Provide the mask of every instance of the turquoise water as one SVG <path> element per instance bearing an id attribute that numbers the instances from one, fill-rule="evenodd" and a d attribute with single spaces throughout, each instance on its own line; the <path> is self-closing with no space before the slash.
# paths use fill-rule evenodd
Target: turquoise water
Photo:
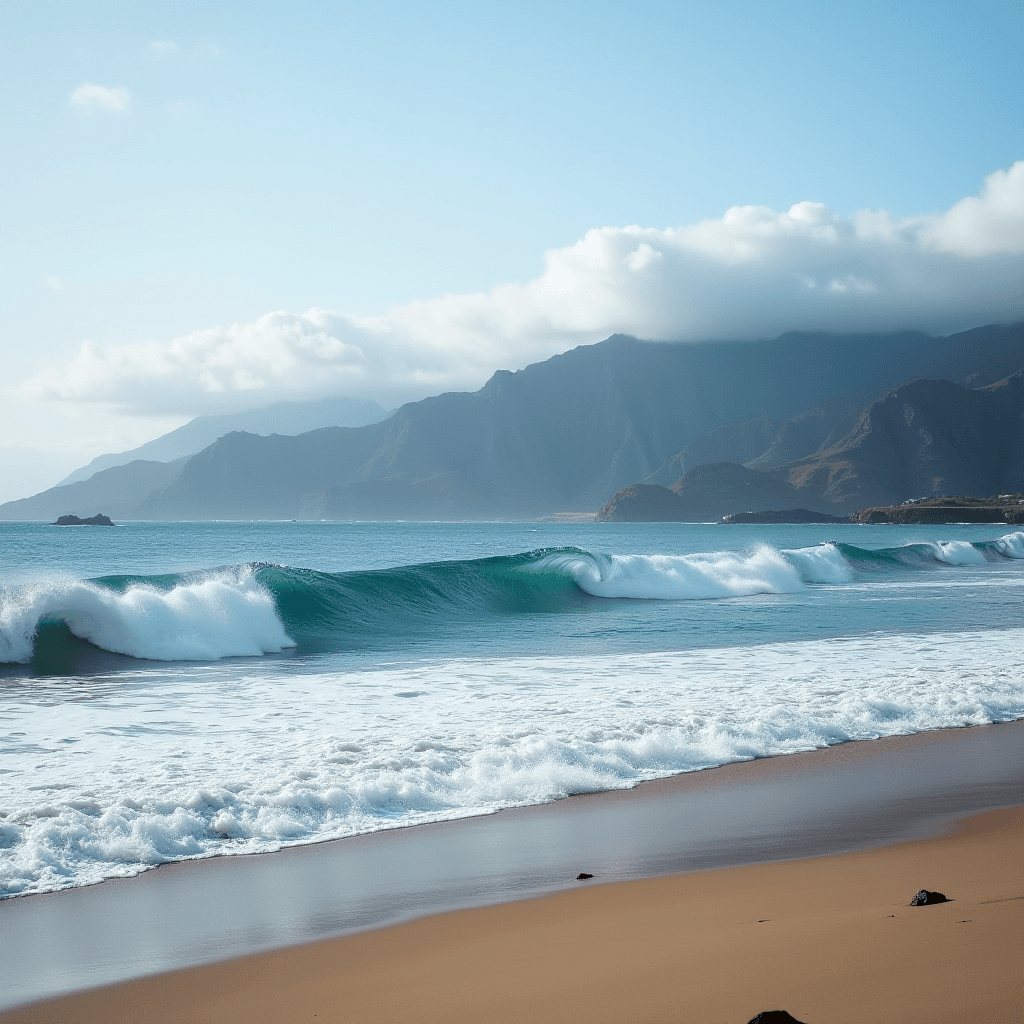
<path id="1" fill-rule="evenodd" d="M 249 852 L 534 802 L 736 760 L 855 739 L 1024 716 L 1024 533 L 992 527 L 733 526 L 672 524 L 146 523 L 111 529 L 0 523 L 0 895 L 14 895 L 88 883 L 178 858 Z"/>

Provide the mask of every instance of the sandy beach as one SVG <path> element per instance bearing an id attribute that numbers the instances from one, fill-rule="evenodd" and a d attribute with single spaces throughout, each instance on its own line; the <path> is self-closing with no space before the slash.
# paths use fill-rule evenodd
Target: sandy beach
<path id="1" fill-rule="evenodd" d="M 747 1021 L 762 1009 L 785 1008 L 801 1021 L 1019 1022 L 1024 984 L 1024 806 L 1015 806 L 1022 791 L 1024 723 L 865 742 L 730 766 L 641 786 L 501 814 L 253 857 L 227 858 L 170 866 L 134 879 L 0 904 L 7 969 L 17 971 L 19 949 L 34 963 L 43 947 L 63 947 L 65 959 L 109 945 L 106 962 L 121 956 L 119 983 L 101 987 L 104 957 L 82 965 L 69 988 L 90 989 L 0 1012 L 1 1022 L 226 1021 Z M 315 941 L 316 927 L 295 928 L 269 952 L 246 908 L 274 909 L 319 899 L 329 928 L 330 876 L 360 866 L 360 855 L 383 866 L 383 888 L 420 887 L 400 912 L 367 888 L 362 901 L 377 906 L 378 918 L 350 918 L 347 935 Z M 172 935 L 175 915 L 191 923 L 177 942 L 196 965 L 153 974 L 153 960 L 138 960 L 139 935 Z M 445 891 L 445 866 L 458 873 L 488 861 L 486 846 L 504 851 L 480 877 L 534 857 L 532 872 L 487 889 L 468 877 Z M 920 888 L 943 891 L 951 902 L 917 909 L 907 905 Z M 249 946 L 210 946 L 209 934 L 230 934 L 248 931 Z M 592 882 L 567 877 L 568 863 L 595 871 Z M 548 858 L 561 876 L 546 880 L 537 866 Z M 418 874 L 402 878 L 402 863 L 418 865 Z"/>
<path id="2" fill-rule="evenodd" d="M 805 1022 L 1019 1022 L 1024 984 L 1024 807 L 971 816 L 940 837 L 849 854 L 603 885 L 581 882 L 578 890 L 538 899 L 434 916 L 391 928 L 144 979 L 0 1015 L 5 1024 L 36 1022 L 264 1022 L 319 1021 L 516 1022 L 745 1022 L 762 1009 L 784 1008 Z M 920 887 L 941 889 L 951 902 L 911 908 L 908 901 Z"/>

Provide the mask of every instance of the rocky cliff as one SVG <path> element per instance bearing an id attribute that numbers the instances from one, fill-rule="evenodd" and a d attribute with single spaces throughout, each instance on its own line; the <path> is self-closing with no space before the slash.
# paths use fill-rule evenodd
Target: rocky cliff
<path id="1" fill-rule="evenodd" d="M 843 516 L 868 507 L 895 506 L 908 500 L 950 494 L 999 494 L 1024 490 L 1024 372 L 1019 372 L 981 389 L 969 389 L 945 380 L 914 380 L 891 391 L 863 411 L 847 434 L 813 454 L 766 472 L 727 463 L 696 467 L 683 475 L 665 494 L 626 488 L 615 494 L 598 515 L 605 520 L 651 520 L 662 516 L 683 522 L 743 512 L 797 507 Z"/>

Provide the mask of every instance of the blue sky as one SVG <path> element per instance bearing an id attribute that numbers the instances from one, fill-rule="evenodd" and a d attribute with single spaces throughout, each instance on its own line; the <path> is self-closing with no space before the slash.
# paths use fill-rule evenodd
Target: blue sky
<path id="1" fill-rule="evenodd" d="M 393 352 L 353 377 L 310 374 L 309 394 L 348 389 L 393 402 L 445 385 L 475 386 L 490 373 L 623 327 L 651 336 L 772 333 L 777 322 L 716 320 L 717 313 L 633 320 L 592 281 L 563 300 L 592 305 L 581 327 L 508 310 L 475 321 L 473 340 L 452 340 L 453 359 L 465 365 L 465 345 L 478 354 L 468 375 L 449 374 L 436 300 L 534 283 L 552 268 L 544 253 L 571 250 L 598 227 L 668 229 L 720 218 L 736 204 L 786 211 L 805 200 L 822 204 L 844 224 L 865 208 L 905 218 L 946 212 L 1024 156 L 1024 4 L 1016 0 L 982 3 L 244 3 L 0 3 L 0 195 L 4 196 L 0 336 L 7 414 L 0 418 L 0 467 L 21 491 L 104 450 L 131 447 L 200 412 L 262 403 L 251 364 L 205 388 L 173 340 L 250 323 L 276 311 L 324 310 L 360 320 L 302 322 L 296 329 L 322 337 L 320 363 L 355 346 L 370 364 L 373 341 L 403 323 L 402 373 L 389 375 Z M 860 319 L 817 309 L 792 325 L 844 328 L 917 325 L 934 331 L 963 325 L 948 310 L 929 320 L 919 299 Z M 821 271 L 821 288 L 880 291 L 861 253 L 856 266 Z M 1017 250 L 1003 242 L 999 255 L 1005 293 L 964 312 L 965 320 L 1004 310 Z M 140 387 L 124 368 L 124 359 L 175 363 Z M 428 344 L 408 324 L 419 302 L 434 327 Z M 303 375 L 296 369 L 290 388 L 265 398 L 303 397 Z M 260 345 L 256 331 L 232 341 L 234 353 Z M 406 310 L 373 333 L 363 321 Z M 101 347 L 104 373 L 82 345 Z M 643 237 L 656 258 L 661 236 Z M 647 249 L 626 255 L 639 267 Z"/>

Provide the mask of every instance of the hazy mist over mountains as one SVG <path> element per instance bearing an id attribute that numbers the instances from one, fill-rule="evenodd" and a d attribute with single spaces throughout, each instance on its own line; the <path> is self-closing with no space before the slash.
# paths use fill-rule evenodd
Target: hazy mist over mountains
<path id="1" fill-rule="evenodd" d="M 102 511 L 124 519 L 454 519 L 534 517 L 564 511 L 595 511 L 623 486 L 644 482 L 668 486 L 696 517 L 776 506 L 780 503 L 845 513 L 868 503 L 1012 484 L 1019 474 L 1021 397 L 1020 377 L 992 388 L 1024 367 L 1024 324 L 980 328 L 940 339 L 919 333 L 834 335 L 792 332 L 766 342 L 651 343 L 620 335 L 514 371 L 498 371 L 480 391 L 447 393 L 403 406 L 387 419 L 358 426 L 333 425 L 299 432 L 311 419 L 374 418 L 380 407 L 349 402 L 285 403 L 233 417 L 203 417 L 119 459 L 87 477 L 0 507 L 3 519 L 46 519 Z M 225 433 L 195 453 L 172 457 L 219 430 Z M 243 425 L 282 430 L 262 436 Z"/>
<path id="2" fill-rule="evenodd" d="M 99 471 L 141 460 L 168 462 L 195 454 L 233 430 L 262 435 L 276 433 L 297 434 L 327 426 L 360 426 L 382 420 L 387 414 L 382 405 L 370 399 L 329 398 L 304 402 L 280 402 L 264 407 L 231 414 L 200 416 L 179 428 L 130 451 L 98 456 L 85 467 L 75 470 L 56 486 L 87 480 Z"/>

